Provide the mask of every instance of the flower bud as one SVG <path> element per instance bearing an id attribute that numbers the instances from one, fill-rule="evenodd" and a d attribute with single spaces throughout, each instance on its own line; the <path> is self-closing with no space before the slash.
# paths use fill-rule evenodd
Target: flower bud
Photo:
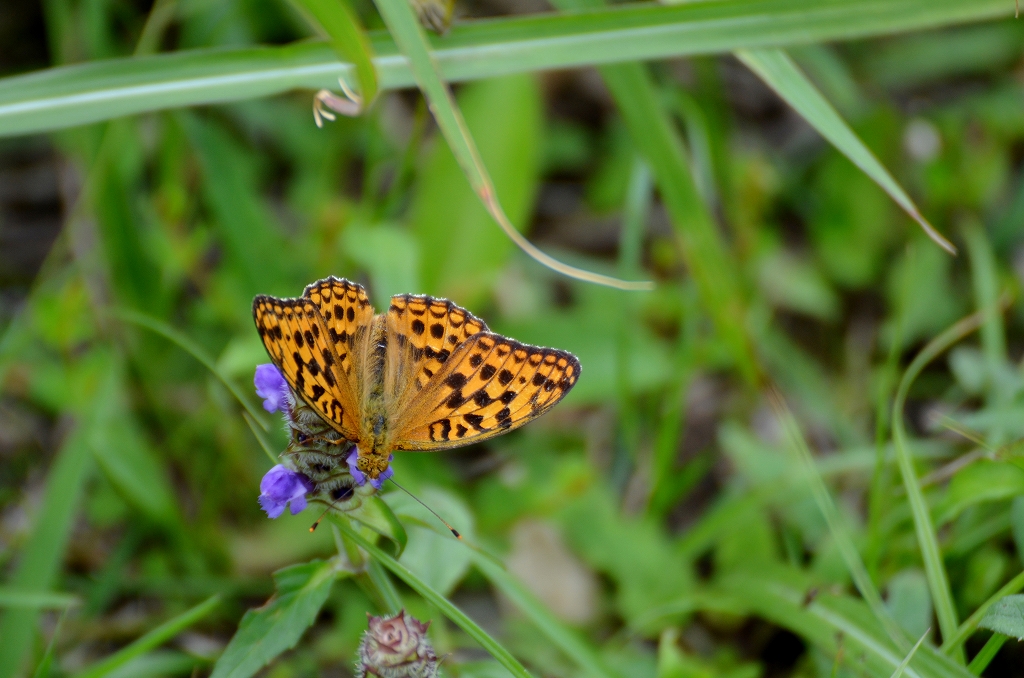
<path id="1" fill-rule="evenodd" d="M 422 623 L 403 610 L 391 617 L 376 617 L 368 615 L 368 629 L 364 634 L 358 652 L 358 660 L 355 673 L 357 678 L 372 676 L 379 678 L 434 678 L 437 674 L 437 657 L 426 635 L 429 623 Z"/>

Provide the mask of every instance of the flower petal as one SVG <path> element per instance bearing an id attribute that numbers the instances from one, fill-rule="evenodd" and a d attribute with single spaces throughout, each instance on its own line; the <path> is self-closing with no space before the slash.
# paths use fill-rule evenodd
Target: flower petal
<path id="1" fill-rule="evenodd" d="M 358 469 L 357 465 L 358 457 L 358 448 L 354 447 L 352 451 L 345 460 L 347 464 L 350 472 L 357 485 L 361 486 L 365 484 L 367 479 L 364 473 Z"/>
<path id="2" fill-rule="evenodd" d="M 378 490 L 382 489 L 383 483 L 394 475 L 394 469 L 389 467 L 375 479 L 370 480 L 371 485 Z"/>
<path id="3" fill-rule="evenodd" d="M 254 378 L 254 385 L 258 396 L 264 399 L 263 406 L 268 412 L 283 411 L 287 409 L 288 384 L 278 368 L 272 364 L 261 364 L 256 367 Z"/>
<path id="4" fill-rule="evenodd" d="M 267 514 L 269 518 L 274 519 L 278 518 L 284 511 L 285 507 L 285 503 L 279 502 L 272 498 L 266 495 L 261 495 L 257 498 L 261 507 Z"/>

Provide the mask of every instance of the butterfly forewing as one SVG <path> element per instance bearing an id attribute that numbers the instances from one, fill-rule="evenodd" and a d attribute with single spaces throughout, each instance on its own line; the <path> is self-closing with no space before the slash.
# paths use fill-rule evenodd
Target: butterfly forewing
<path id="1" fill-rule="evenodd" d="M 319 413 L 347 439 L 358 440 L 360 408 L 338 349 L 343 349 L 346 356 L 350 353 L 344 341 L 334 341 L 340 325 L 350 328 L 350 333 L 358 332 L 360 327 L 347 319 L 347 307 L 343 305 L 344 323 L 329 326 L 320 312 L 320 306 L 310 295 L 311 287 L 302 299 L 280 299 L 261 295 L 254 299 L 253 310 L 256 326 L 270 357 L 281 371 L 294 392 Z M 322 301 L 325 297 L 322 289 L 317 298 Z M 353 362 L 349 359 L 349 372 Z"/>
<path id="2" fill-rule="evenodd" d="M 374 315 L 374 310 L 363 287 L 347 280 L 336 278 L 332 276 L 307 286 L 303 296 L 315 304 L 327 330 L 325 341 L 329 340 L 338 357 L 343 371 L 347 375 L 355 393 L 355 384 L 352 376 L 355 363 L 354 349 L 357 344 L 357 336 L 368 330 Z"/>
<path id="3" fill-rule="evenodd" d="M 418 394 L 416 401 L 397 423 L 394 444 L 395 449 L 416 450 L 446 449 L 491 438 L 523 425 L 539 416 L 564 397 L 576 382 L 580 373 L 579 361 L 571 354 L 561 350 L 531 346 L 488 332 L 480 332 L 465 340 Z"/>
<path id="4" fill-rule="evenodd" d="M 488 329 L 486 324 L 466 310 L 447 300 L 423 295 L 404 294 L 392 297 L 387 316 L 387 336 L 388 348 L 385 391 L 388 395 L 389 409 L 399 414 L 414 405 L 419 393 L 436 373 L 440 372 L 448 359 L 467 338 Z"/>

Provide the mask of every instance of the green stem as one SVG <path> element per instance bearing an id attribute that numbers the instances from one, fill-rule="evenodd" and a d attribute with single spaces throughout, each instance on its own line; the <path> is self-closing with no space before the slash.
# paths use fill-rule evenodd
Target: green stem
<path id="1" fill-rule="evenodd" d="M 230 392 L 252 418 L 263 430 L 267 430 L 267 426 L 249 400 L 245 398 L 237 386 L 223 374 L 202 348 L 187 336 L 179 332 L 161 320 L 133 310 L 123 309 L 114 309 L 111 314 L 122 320 L 150 330 L 162 336 L 177 345 L 206 367 Z"/>
<path id="2" fill-rule="evenodd" d="M 219 595 L 214 595 L 198 605 L 157 627 L 115 653 L 78 674 L 76 678 L 100 678 L 123 666 L 132 660 L 156 648 L 171 639 L 209 614 L 220 604 L 221 599 Z"/>
<path id="3" fill-rule="evenodd" d="M 994 658 L 1003 645 L 1010 637 L 999 633 L 994 633 L 978 653 L 972 660 L 968 666 L 968 670 L 975 675 L 980 675 Z"/>
<path id="4" fill-rule="evenodd" d="M 973 614 L 965 621 L 949 639 L 944 642 L 941 649 L 948 654 L 960 646 L 975 632 L 984 616 L 993 605 L 1006 596 L 1018 593 L 1024 586 L 1024 571 L 1012 579 L 975 610 Z"/>
<path id="5" fill-rule="evenodd" d="M 988 315 L 983 311 L 979 311 L 959 321 L 927 344 L 911 363 L 900 381 L 892 411 L 892 424 L 895 452 L 915 524 L 915 529 L 942 637 L 947 640 L 955 637 L 958 629 L 957 615 L 946 570 L 929 510 L 915 472 L 909 451 L 903 415 L 906 399 L 911 385 L 927 364 L 950 347 L 979 328 Z M 957 645 L 950 647 L 949 652 L 956 658 L 965 663 L 963 648 Z"/>
<path id="6" fill-rule="evenodd" d="M 531 678 L 533 677 L 515 657 L 464 613 L 410 570 L 372 543 L 351 526 L 346 518 L 329 513 L 328 519 L 337 524 L 342 533 L 355 542 L 376 560 L 440 610 L 446 616 L 476 641 L 516 678 Z"/>

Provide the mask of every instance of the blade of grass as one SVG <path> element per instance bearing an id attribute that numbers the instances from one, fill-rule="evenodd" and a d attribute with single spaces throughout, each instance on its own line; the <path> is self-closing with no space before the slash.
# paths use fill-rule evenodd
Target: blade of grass
<path id="1" fill-rule="evenodd" d="M 101 420 L 100 412 L 110 399 L 115 385 L 113 372 L 108 370 L 108 377 L 98 387 L 92 402 L 96 411 L 85 413 L 66 438 L 48 474 L 43 501 L 27 542 L 22 550 L 19 563 L 8 584 L 17 590 L 44 592 L 51 590 L 58 575 L 87 478 L 92 468 L 92 452 L 89 442 L 92 419 Z M 0 625 L 0 678 L 11 678 L 19 673 L 32 644 L 39 612 L 35 609 L 9 609 L 3 615 Z"/>
<path id="2" fill-rule="evenodd" d="M 162 645 L 213 612 L 221 602 L 220 595 L 214 595 L 185 612 L 165 622 L 118 651 L 77 674 L 77 678 L 101 678 L 113 672 L 130 661 Z"/>
<path id="3" fill-rule="evenodd" d="M 175 344 L 185 351 L 208 369 L 228 390 L 242 406 L 250 417 L 265 431 L 269 429 L 250 401 L 244 397 L 239 388 L 218 369 L 215 363 L 198 344 L 163 321 L 133 310 L 123 309 L 114 309 L 110 312 L 114 317 L 150 330 Z"/>
<path id="4" fill-rule="evenodd" d="M 243 411 L 243 417 L 260 446 L 274 465 L 278 464 L 280 460 L 273 452 L 263 430 L 259 428 L 258 422 L 250 415 L 248 411 Z"/>
<path id="5" fill-rule="evenodd" d="M 634 325 L 636 296 L 623 294 L 619 301 L 623 322 L 619 322 L 616 343 L 616 371 L 619 442 L 616 446 L 616 454 L 623 453 L 625 464 L 613 463 L 613 467 L 631 472 L 636 463 L 637 449 L 640 438 L 640 418 L 631 380 L 634 349 Z M 653 182 L 650 171 L 642 159 L 638 157 L 633 161 L 623 213 L 617 265 L 619 276 L 626 280 L 640 275 L 643 241 L 647 219 L 653 197 Z"/>
<path id="6" fill-rule="evenodd" d="M 80 598 L 74 595 L 51 592 L 26 591 L 0 585 L 0 608 L 46 608 L 61 609 L 81 604 Z"/>
<path id="7" fill-rule="evenodd" d="M 931 629 L 928 629 L 920 638 L 901 663 L 892 674 L 891 678 L 900 678 L 913 657 L 928 635 Z"/>
<path id="8" fill-rule="evenodd" d="M 903 416 L 906 399 L 911 385 L 927 364 L 954 344 L 979 328 L 987 317 L 986 311 L 979 311 L 958 321 L 926 345 L 917 355 L 908 367 L 900 381 L 892 408 L 892 429 L 896 456 L 914 521 L 918 544 L 920 549 L 942 637 L 944 642 L 956 636 L 958 626 L 957 615 L 944 563 L 932 520 L 919 483 L 907 445 L 907 437 Z M 963 663 L 965 660 L 962 645 L 952 645 L 947 651 Z"/>
<path id="9" fill-rule="evenodd" d="M 80 423 L 71 433 L 61 448 L 46 480 L 46 491 L 40 511 L 22 553 L 22 557 L 9 582 L 10 587 L 24 591 L 47 591 L 53 586 L 71 533 L 71 528 L 91 465 L 92 452 L 86 439 L 85 425 Z M 0 626 L 0 678 L 13 678 L 22 667 L 35 636 L 39 610 L 31 608 L 12 608 L 5 611 Z"/>
<path id="10" fill-rule="evenodd" d="M 504 212 L 490 176 L 480 157 L 479 152 L 436 61 L 430 52 L 430 45 L 415 13 L 407 0 L 376 0 L 376 4 L 398 47 L 408 59 L 411 71 L 426 100 L 443 135 L 472 187 L 492 217 L 510 239 L 527 255 L 551 269 L 572 278 L 625 290 L 648 290 L 653 288 L 653 283 L 624 281 L 567 265 L 539 250 L 516 229 Z"/>
<path id="11" fill-rule="evenodd" d="M 434 40 L 436 60 L 446 80 L 452 82 L 547 69 L 728 52 L 740 49 L 862 38 L 1005 16 L 1005 0 L 852 0 L 846 3 L 794 2 L 790 0 L 725 0 L 718 2 L 668 6 L 631 4 L 575 15 L 545 15 L 473 22 L 454 27 L 446 38 Z M 193 50 L 146 58 L 114 59 L 56 68 L 0 80 L 0 136 L 31 133 L 90 123 L 142 112 L 268 96 L 298 88 L 318 89 L 336 87 L 339 78 L 353 78 L 353 65 L 339 62 L 327 44 L 304 41 L 280 47 Z M 368 33 L 381 90 L 396 89 L 414 85 L 412 71 L 386 32 Z"/>
<path id="12" fill-rule="evenodd" d="M 868 506 L 868 534 L 865 555 L 866 566 L 873 579 L 876 577 L 884 546 L 881 529 L 881 522 L 887 508 L 892 480 L 892 468 L 886 459 L 885 451 L 888 429 L 892 426 L 887 415 L 889 408 L 889 399 L 895 385 L 904 325 L 904 314 L 898 312 L 895 321 L 895 330 L 881 376 L 876 395 L 875 412 L 875 447 L 876 455 L 869 493 Z M 911 277 L 906 275 L 900 293 L 905 303 L 900 307 L 909 308 L 910 287 Z M 905 255 L 909 258 L 915 256 L 916 249 L 908 248 Z"/>
<path id="13" fill-rule="evenodd" d="M 786 568 L 778 571 L 772 568 L 758 572 L 738 572 L 725 577 L 714 587 L 725 600 L 724 609 L 739 607 L 792 631 L 830 655 L 842 654 L 859 671 L 882 678 L 890 675 L 900 664 L 906 653 L 896 650 L 863 602 L 849 597 L 822 592 L 809 605 L 806 601 L 806 587 L 812 583 L 801 573 Z M 966 678 L 970 676 L 966 669 L 927 644 L 922 644 L 904 671 L 904 675 L 914 678 Z"/>
<path id="14" fill-rule="evenodd" d="M 1004 322 L 998 307 L 999 285 L 997 263 L 990 242 L 983 229 L 976 223 L 968 222 L 962 230 L 967 244 L 975 303 L 975 307 L 984 312 L 987 317 L 980 329 L 981 344 L 987 373 L 986 401 L 989 407 L 999 409 L 1009 406 L 1014 396 L 1015 387 L 1001 376 L 1013 372 L 1008 363 Z M 995 426 L 988 431 L 988 444 L 998 446 L 1006 442 L 1006 432 Z"/>
<path id="15" fill-rule="evenodd" d="M 941 649 L 948 654 L 952 652 L 957 648 L 962 646 L 966 641 L 977 629 L 981 621 L 990 608 L 997 602 L 1006 596 L 1015 594 L 1024 589 L 1024 571 L 1009 581 L 973 612 L 968 619 L 964 621 L 953 635 L 942 643 Z"/>
<path id="16" fill-rule="evenodd" d="M 386 612 L 392 614 L 396 613 L 404 607 L 402 601 L 401 597 L 387 573 L 378 560 L 370 560 L 366 568 L 367 575 L 370 581 L 379 593 L 381 598 L 384 603 Z"/>
<path id="17" fill-rule="evenodd" d="M 341 533 L 336 524 L 331 524 L 332 532 L 339 555 L 348 561 L 356 572 L 353 576 L 354 580 L 380 612 L 386 614 L 394 614 L 404 607 L 400 595 L 381 565 L 375 560 L 367 560 L 354 542 Z"/>
<path id="18" fill-rule="evenodd" d="M 601 678 L 618 678 L 618 674 L 612 671 L 595 651 L 574 632 L 566 627 L 550 610 L 502 567 L 488 556 L 466 544 L 471 551 L 473 563 L 495 587 L 508 597 L 512 602 L 533 624 L 540 631 L 564 653 L 578 665 L 585 675 Z"/>
<path id="19" fill-rule="evenodd" d="M 35 670 L 32 675 L 32 678 L 49 678 L 52 665 L 55 654 L 55 650 L 60 633 L 65 619 L 67 615 L 65 610 L 59 617 L 45 651 Z"/>
<path id="20" fill-rule="evenodd" d="M 800 428 L 778 390 L 772 389 L 768 393 L 770 402 L 788 437 L 790 444 L 799 456 L 815 499 L 856 587 L 878 621 L 898 648 L 905 650 L 908 643 L 905 635 L 890 614 L 873 582 L 818 470 Z"/>
<path id="21" fill-rule="evenodd" d="M 826 139 L 875 182 L 910 216 L 914 219 L 934 242 L 951 254 L 956 254 L 956 248 L 923 217 L 909 196 L 848 125 L 845 121 L 787 54 L 780 49 L 737 50 L 736 57 L 766 83 Z"/>
<path id="22" fill-rule="evenodd" d="M 466 615 L 443 596 L 434 590 L 403 565 L 368 540 L 352 527 L 344 517 L 328 513 L 328 519 L 335 523 L 344 534 L 355 542 L 381 564 L 437 608 L 476 641 L 516 678 L 532 678 L 530 674 L 517 659 Z"/>
<path id="23" fill-rule="evenodd" d="M 328 37 L 331 47 L 337 55 L 346 59 L 354 66 L 356 80 L 359 84 L 358 93 L 361 97 L 363 110 L 369 107 L 375 98 L 378 90 L 377 76 L 373 63 L 373 52 L 369 41 L 357 15 L 345 0 L 294 0 L 293 4 L 304 10 L 308 21 L 317 29 L 321 29 Z"/>
<path id="24" fill-rule="evenodd" d="M 631 139 L 646 160 L 656 180 L 661 196 L 681 243 L 686 264 L 697 285 L 703 305 L 714 320 L 716 330 L 729 348 L 738 370 L 751 383 L 756 383 L 760 370 L 746 331 L 746 313 L 739 271 L 728 250 L 707 205 L 703 202 L 693 178 L 682 138 L 663 107 L 655 83 L 644 64 L 618 64 L 600 67 L 600 73 L 612 94 L 629 130 Z M 556 0 L 553 4 L 561 10 L 593 9 L 602 5 L 604 0 Z"/>
<path id="25" fill-rule="evenodd" d="M 968 666 L 968 670 L 975 675 L 980 675 L 994 658 L 1003 645 L 1010 637 L 999 633 L 994 633 L 972 660 Z"/>

